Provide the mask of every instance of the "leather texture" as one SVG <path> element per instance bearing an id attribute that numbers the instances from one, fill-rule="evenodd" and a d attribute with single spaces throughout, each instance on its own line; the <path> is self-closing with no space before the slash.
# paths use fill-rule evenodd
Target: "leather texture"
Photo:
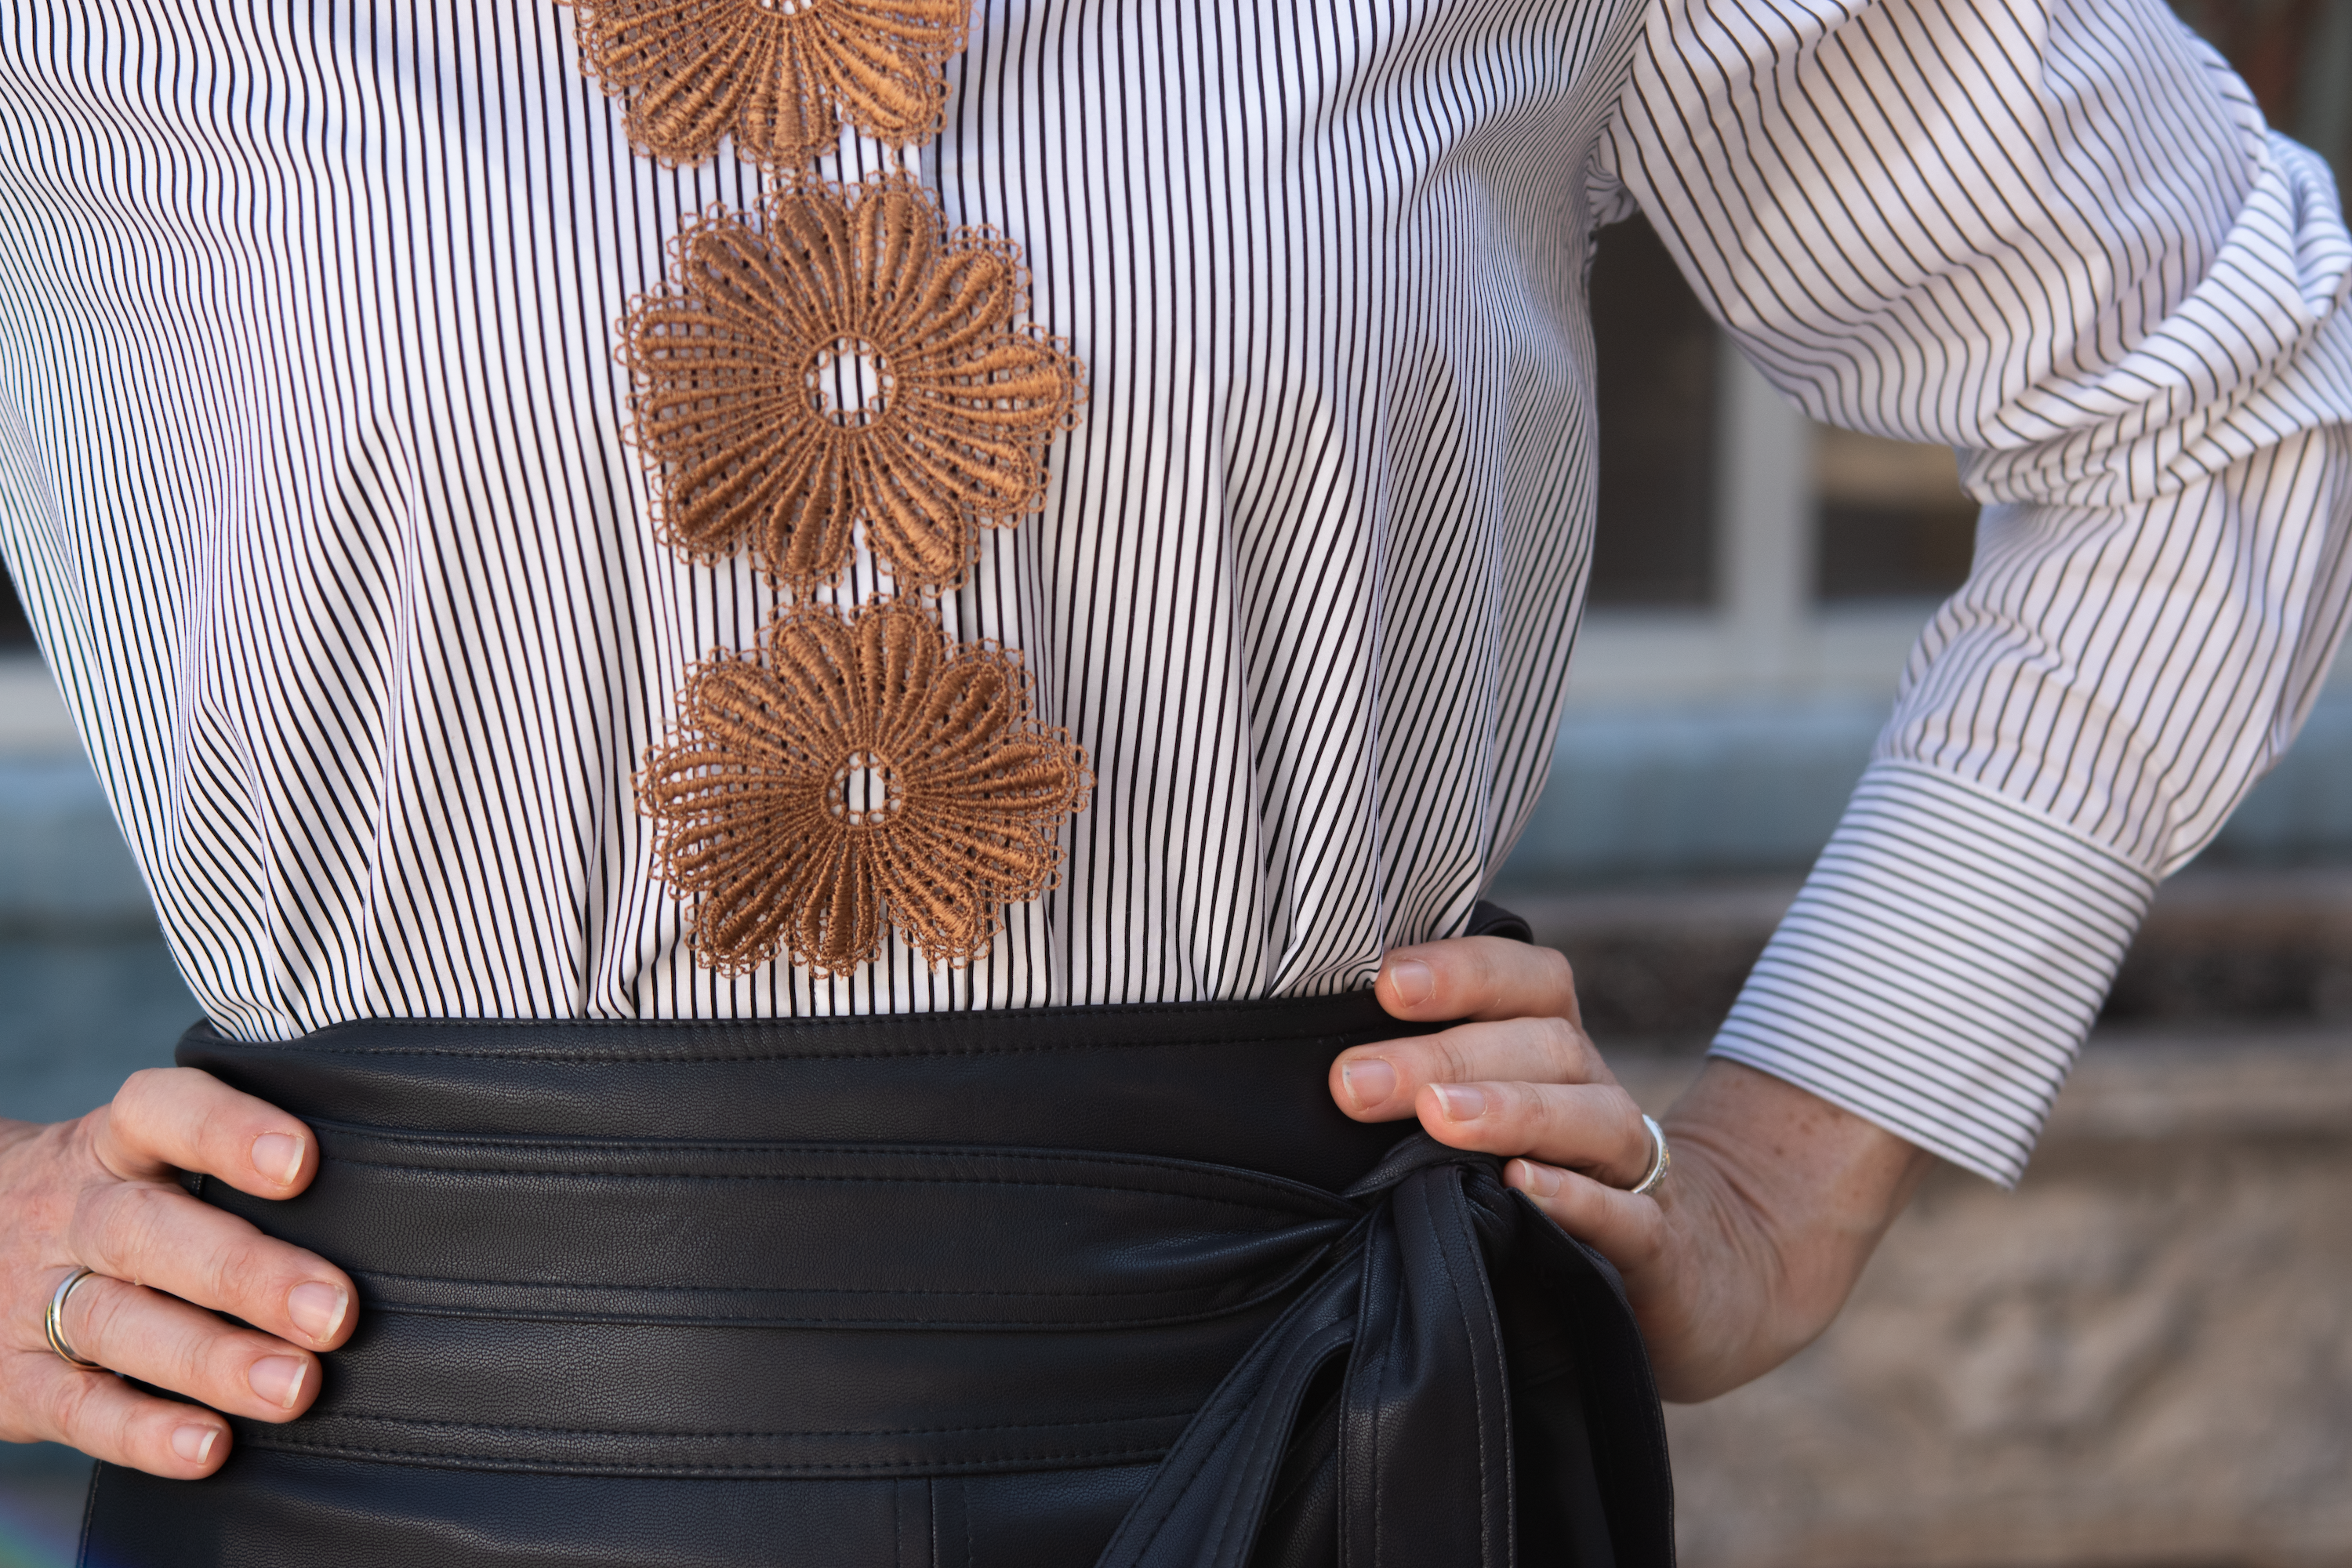
<path id="1" fill-rule="evenodd" d="M 345 1026 L 283 1045 L 240 1045 L 199 1026 L 178 1057 L 310 1121 L 322 1156 L 312 1188 L 280 1205 L 199 1183 L 198 1194 L 343 1265 L 360 1285 L 362 1320 L 308 1415 L 284 1426 L 238 1421 L 234 1456 L 212 1480 L 173 1484 L 102 1465 L 93 1481 L 82 1562 L 131 1568 L 299 1564 L 784 1564 L 795 1568 L 1473 1568 L 1542 1563 L 1643 1568 L 1671 1563 L 1671 1509 L 1663 1428 L 1638 1335 L 1612 1271 L 1500 1184 L 1495 1162 L 1340 1116 L 1324 1089 L 1330 1057 L 1348 1045 L 1409 1033 L 1361 995 L 1312 1001 L 744 1023 L 381 1022 Z"/>
<path id="2" fill-rule="evenodd" d="M 1534 933 L 1530 922 L 1518 913 L 1487 900 L 1475 901 L 1465 935 L 1473 936 L 1496 936 L 1524 942 L 1534 942 Z"/>

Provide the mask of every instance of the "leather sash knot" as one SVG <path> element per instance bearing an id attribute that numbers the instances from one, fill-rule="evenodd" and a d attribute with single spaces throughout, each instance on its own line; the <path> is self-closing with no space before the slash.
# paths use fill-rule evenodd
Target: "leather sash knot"
<path id="1" fill-rule="evenodd" d="M 1512 1568 L 1522 1560 L 1593 1568 L 1669 1568 L 1675 1557 L 1664 1426 L 1641 1338 L 1614 1269 L 1502 1183 L 1495 1157 L 1450 1149 L 1416 1131 L 1345 1194 L 1369 1207 L 1338 1244 L 1330 1268 L 1256 1342 L 1192 1420 L 1098 1561 L 1098 1568 L 1285 1568 L 1335 1562 L 1343 1568 Z M 1307 1397 L 1344 1352 L 1336 1399 L 1314 1412 Z M 1498 1311 L 1496 1283 L 1507 1277 L 1521 1310 Z"/>

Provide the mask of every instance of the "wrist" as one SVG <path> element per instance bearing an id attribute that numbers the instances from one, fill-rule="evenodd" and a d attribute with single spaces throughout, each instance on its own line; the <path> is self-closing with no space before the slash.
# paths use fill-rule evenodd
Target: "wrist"
<path id="1" fill-rule="evenodd" d="M 1906 1204 L 1932 1160 L 1925 1152 L 1801 1089 L 1738 1064 L 1714 1060 L 1664 1121 L 1676 1163 L 1665 1203 L 1671 1266 L 1643 1291 L 1660 1302 L 1643 1316 L 1665 1397 L 1684 1403 L 1709 1399 L 1773 1369 L 1819 1336 L 1842 1307 L 1881 1237 Z"/>

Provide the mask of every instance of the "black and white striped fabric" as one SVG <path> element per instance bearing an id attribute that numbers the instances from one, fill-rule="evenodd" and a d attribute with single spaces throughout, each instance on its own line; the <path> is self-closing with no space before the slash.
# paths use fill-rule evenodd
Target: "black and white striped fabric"
<path id="1" fill-rule="evenodd" d="M 1765 374 L 1819 417 L 1957 447 L 1988 511 L 1978 572 L 1922 641 L 1878 764 L 1719 1045 L 1996 1178 L 2013 1178 L 2154 880 L 2197 848 L 2294 731 L 2341 630 L 2352 500 L 2352 254 L 2323 164 L 2265 130 L 2240 86 L 2152 0 L 980 0 L 940 142 L 916 154 L 955 221 L 997 226 L 1027 248 L 1036 316 L 1091 366 L 1087 421 L 1055 447 L 1045 513 L 990 539 L 948 629 L 1022 648 L 1046 718 L 1073 730 L 1101 775 L 1061 882 L 967 970 L 928 969 L 901 948 L 854 976 L 718 979 L 693 965 L 628 783 L 690 662 L 751 643 L 773 598 L 751 568 L 682 565 L 654 542 L 610 333 L 687 213 L 755 199 L 760 172 L 729 156 L 677 172 L 630 155 L 616 107 L 578 74 L 571 14 L 547 0 L 29 0 L 0 15 L 0 541 L 195 992 L 226 1030 L 270 1039 L 364 1016 L 732 1016 L 1310 994 L 1364 985 L 1388 945 L 1459 930 L 1540 790 L 1590 555 L 1593 438 L 1586 268 L 1594 227 L 1640 206 Z M 864 561 L 836 596 L 855 603 L 878 585 Z M 847 142 L 843 175 L 896 154 Z"/>

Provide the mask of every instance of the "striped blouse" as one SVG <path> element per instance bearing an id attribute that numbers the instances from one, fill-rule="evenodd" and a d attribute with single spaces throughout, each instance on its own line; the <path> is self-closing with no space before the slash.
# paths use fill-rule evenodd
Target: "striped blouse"
<path id="1" fill-rule="evenodd" d="M 992 226 L 1024 247 L 1034 317 L 1091 369 L 1083 423 L 1054 442 L 1044 511 L 995 533 L 941 612 L 950 635 L 1021 649 L 1042 715 L 1085 745 L 1097 784 L 1066 829 L 1062 878 L 968 965 L 931 967 L 900 942 L 845 975 L 775 963 L 740 978 L 697 966 L 631 787 L 696 659 L 750 646 L 779 600 L 750 562 L 686 563 L 657 542 L 612 332 L 689 214 L 756 204 L 764 176 L 730 151 L 679 169 L 631 154 L 618 105 L 581 75 L 575 14 L 548 0 L 28 0 L 0 14 L 0 543 L 194 992 L 224 1029 L 271 1039 L 362 1016 L 725 1017 L 1314 994 L 1365 985 L 1388 945 L 1460 931 L 1541 790 L 1591 552 L 1594 360 L 1585 284 L 1595 229 L 1638 208 L 1762 373 L 1815 418 L 1956 448 L 1984 514 L 1974 573 L 1920 640 L 1874 766 L 1716 1049 L 1808 1087 L 1969 1168 L 2013 1180 L 2157 880 L 2196 851 L 2290 739 L 2330 660 L 2352 592 L 2352 250 L 2325 165 L 2266 129 L 2241 84 L 2151 0 L 979 0 L 937 141 L 906 153 L 847 137 L 826 172 L 846 178 L 906 156 L 955 223 Z M 852 605 L 881 585 L 865 554 L 824 598 Z"/>

